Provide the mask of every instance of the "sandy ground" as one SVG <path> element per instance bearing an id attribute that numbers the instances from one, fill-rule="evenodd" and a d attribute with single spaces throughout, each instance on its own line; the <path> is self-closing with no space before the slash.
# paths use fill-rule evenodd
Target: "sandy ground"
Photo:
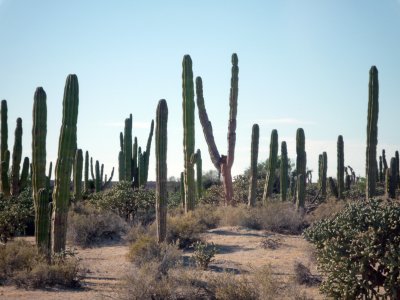
<path id="1" fill-rule="evenodd" d="M 235 227 L 223 227 L 209 231 L 205 236 L 205 240 L 217 244 L 219 251 L 209 269 L 217 271 L 226 270 L 240 273 L 249 272 L 264 265 L 270 265 L 274 276 L 280 285 L 285 286 L 289 283 L 293 286 L 294 262 L 300 262 L 309 267 L 312 273 L 316 275 L 316 267 L 310 254 L 312 250 L 308 243 L 299 236 L 283 235 Z M 82 260 L 82 266 L 88 271 L 83 281 L 83 288 L 79 290 L 26 290 L 8 286 L 0 288 L 0 299 L 45 299 L 68 299 L 75 300 L 82 299 L 86 300 L 93 299 L 118 299 L 119 286 L 130 265 L 126 258 L 128 248 L 126 244 L 121 243 L 94 248 L 77 249 L 78 255 Z M 310 299 L 324 299 L 319 293 L 317 287 L 296 287 L 301 292 L 305 292 Z M 276 249 L 262 248 L 261 243 L 267 239 L 276 243 Z"/>

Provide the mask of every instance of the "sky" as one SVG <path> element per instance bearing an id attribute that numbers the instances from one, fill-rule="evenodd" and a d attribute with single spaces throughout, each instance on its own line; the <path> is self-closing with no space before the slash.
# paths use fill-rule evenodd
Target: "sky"
<path id="1" fill-rule="evenodd" d="M 237 53 L 239 60 L 239 88 L 235 160 L 232 171 L 234 175 L 241 174 L 250 164 L 251 127 L 256 122 L 260 127 L 259 162 L 268 158 L 271 130 L 278 129 L 279 143 L 287 141 L 289 158 L 295 160 L 295 138 L 297 128 L 303 127 L 306 137 L 307 167 L 314 171 L 314 181 L 317 177 L 318 155 L 324 151 L 328 153 L 328 175 L 336 177 L 336 145 L 338 135 L 344 135 L 345 165 L 351 165 L 358 175 L 364 176 L 369 72 L 371 66 L 376 65 L 379 71 L 379 89 L 378 153 L 385 148 L 388 161 L 400 147 L 400 131 L 396 128 L 400 107 L 400 0 L 394 0 L 247 0 L 162 1 L 44 0 L 0 0 L 0 98 L 8 101 L 9 149 L 13 146 L 15 123 L 18 117 L 23 118 L 23 156 L 31 156 L 31 136 L 33 97 L 36 87 L 42 86 L 47 94 L 48 119 L 47 140 L 47 162 L 56 161 L 61 121 L 63 91 L 67 74 L 78 74 L 80 93 L 78 123 L 78 146 L 105 165 L 106 175 L 115 167 L 115 180 L 118 172 L 119 135 L 129 114 L 133 114 L 133 135 L 138 137 L 139 145 L 145 147 L 151 120 L 155 118 L 157 104 L 160 99 L 166 99 L 169 107 L 168 136 L 168 176 L 178 177 L 183 168 L 182 85 L 182 60 L 185 53 L 192 57 L 194 76 L 202 76 L 206 109 L 213 125 L 217 148 L 224 155 L 227 150 L 227 134 L 232 53 Z M 213 169 L 196 109 L 195 147 L 202 151 L 204 172 Z M 155 143 L 153 139 L 148 179 L 155 180 Z"/>

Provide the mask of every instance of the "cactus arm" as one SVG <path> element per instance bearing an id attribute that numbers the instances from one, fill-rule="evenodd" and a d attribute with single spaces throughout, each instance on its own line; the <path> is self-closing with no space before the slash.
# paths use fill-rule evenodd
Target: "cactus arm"
<path id="1" fill-rule="evenodd" d="M 239 74 L 238 58 L 235 52 L 232 56 L 231 84 L 230 93 L 229 103 L 230 109 L 229 113 L 228 130 L 228 138 L 227 136 L 228 141 L 227 162 L 228 167 L 231 168 L 233 164 L 234 160 L 234 156 L 236 140 L 237 115 L 238 95 L 238 72 Z"/>
<path id="2" fill-rule="evenodd" d="M 263 196 L 263 203 L 265 204 L 269 196 L 270 197 L 271 196 L 275 179 L 275 174 L 277 162 L 278 146 L 278 133 L 276 129 L 273 129 L 271 133 L 270 147 L 269 160 L 269 167 L 266 180 L 265 185 Z"/>
<path id="3" fill-rule="evenodd" d="M 145 154 L 146 152 L 145 159 L 145 170 L 144 179 L 145 183 L 147 183 L 148 177 L 149 161 L 150 157 L 150 153 L 152 140 L 154 129 L 154 120 L 152 120 L 151 123 L 150 131 L 147 142 L 146 149 Z"/>

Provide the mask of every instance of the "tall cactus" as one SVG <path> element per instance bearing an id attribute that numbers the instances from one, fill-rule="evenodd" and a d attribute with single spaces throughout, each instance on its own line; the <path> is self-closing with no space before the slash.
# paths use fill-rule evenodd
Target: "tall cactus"
<path id="1" fill-rule="evenodd" d="M 144 157 L 144 184 L 146 184 L 148 179 L 149 160 L 150 159 L 151 147 L 152 140 L 154 128 L 154 120 L 152 120 L 151 124 L 150 131 L 147 142 Z M 136 142 L 136 139 L 135 140 Z"/>
<path id="2" fill-rule="evenodd" d="M 269 160 L 267 175 L 264 189 L 263 198 L 263 203 L 265 204 L 267 200 L 271 195 L 273 190 L 273 186 L 275 181 L 275 175 L 277 162 L 278 146 L 278 133 L 276 129 L 273 129 L 271 133 L 270 147 L 270 151 L 268 160 Z"/>
<path id="3" fill-rule="evenodd" d="M 201 153 L 200 149 L 197 149 L 196 153 L 193 154 L 191 160 L 192 165 L 196 164 L 196 194 L 198 201 L 202 196 L 202 162 Z"/>
<path id="4" fill-rule="evenodd" d="M 4 159 L 1 163 L 1 175 L 2 187 L 2 191 L 5 196 L 9 196 L 10 194 L 10 186 L 8 174 L 10 159 L 10 154 L 9 150 L 6 150 L 5 152 Z"/>
<path id="5" fill-rule="evenodd" d="M 22 120 L 21 118 L 17 118 L 16 124 L 14 145 L 12 157 L 11 178 L 11 194 L 15 196 L 19 194 L 20 190 L 19 191 L 20 170 L 20 166 L 22 158 L 22 136 L 23 132 L 22 127 Z"/>
<path id="6" fill-rule="evenodd" d="M 185 209 L 185 196 L 184 179 L 184 172 L 181 172 L 180 177 L 180 196 L 182 208 Z"/>
<path id="7" fill-rule="evenodd" d="M 138 166 L 138 141 L 136 136 L 134 139 L 132 154 L 132 178 L 134 179 L 133 186 L 137 188 L 139 187 L 138 178 L 139 167 Z"/>
<path id="8" fill-rule="evenodd" d="M 337 144 L 337 177 L 338 185 L 337 183 L 338 189 L 338 198 L 341 199 L 343 198 L 343 194 L 345 186 L 344 181 L 344 172 L 345 174 L 344 167 L 344 147 L 343 136 L 339 134 Z"/>
<path id="9" fill-rule="evenodd" d="M 73 188 L 73 192 L 76 203 L 82 200 L 82 178 L 83 160 L 83 156 L 82 149 L 77 149 L 75 154 L 74 165 L 74 175 L 73 173 L 74 178 L 73 183 L 74 183 Z"/>
<path id="10" fill-rule="evenodd" d="M 120 181 L 124 181 L 125 179 L 125 160 L 123 151 L 119 151 L 118 162 L 119 180 Z"/>
<path id="11" fill-rule="evenodd" d="M 367 130 L 367 135 L 366 158 L 366 197 L 367 199 L 375 196 L 376 192 L 376 175 L 377 171 L 376 154 L 378 128 L 377 126 L 378 122 L 379 102 L 379 92 L 378 71 L 376 67 L 372 66 L 369 72 L 369 94 L 368 107 Z"/>
<path id="12" fill-rule="evenodd" d="M 157 108 L 156 125 L 156 173 L 156 210 L 157 232 L 157 238 L 159 243 L 165 241 L 166 235 L 166 225 L 168 196 L 167 187 L 167 133 L 168 111 L 167 102 L 163 99 L 159 101 Z"/>
<path id="13" fill-rule="evenodd" d="M 400 168 L 399 168 L 400 166 L 399 151 L 395 151 L 396 166 L 397 180 L 397 184 L 399 188 L 400 182 Z"/>
<path id="14" fill-rule="evenodd" d="M 191 158 L 194 153 L 195 145 L 195 130 L 194 115 L 195 111 L 194 94 L 193 74 L 192 67 L 192 61 L 189 55 L 185 55 L 182 64 L 182 96 L 183 100 L 182 104 L 183 110 L 183 122 L 184 134 L 183 138 L 184 158 L 184 172 L 185 194 L 185 210 L 188 211 L 193 210 L 195 206 L 195 190 L 194 167 L 191 161 Z"/>
<path id="15" fill-rule="evenodd" d="M 24 190 L 26 188 L 28 180 L 29 174 L 30 162 L 28 157 L 25 157 L 23 162 L 22 167 L 21 174 L 19 182 L 19 187 L 20 191 Z"/>
<path id="16" fill-rule="evenodd" d="M 388 179 L 387 179 L 389 183 L 388 186 L 387 192 L 389 197 L 393 199 L 397 198 L 396 197 L 397 179 L 398 174 L 397 173 L 396 158 L 394 157 L 392 157 L 390 161 L 390 169 L 387 171 Z"/>
<path id="17" fill-rule="evenodd" d="M 248 206 L 254 206 L 256 203 L 257 190 L 258 168 L 257 170 L 258 162 L 259 139 L 259 125 L 257 124 L 253 124 L 252 128 L 251 145 L 251 151 L 250 174 L 250 180 L 249 189 L 248 202 Z"/>
<path id="18" fill-rule="evenodd" d="M 281 146 L 281 154 L 280 175 L 280 195 L 281 201 L 285 201 L 287 200 L 288 180 L 288 161 L 287 146 L 285 141 L 282 141 Z"/>
<path id="19" fill-rule="evenodd" d="M 95 165 L 95 181 L 94 179 L 95 190 L 96 192 L 100 192 L 101 190 L 101 186 L 102 182 L 100 170 L 100 165 L 98 160 L 96 160 Z"/>
<path id="20" fill-rule="evenodd" d="M 232 56 L 231 83 L 229 101 L 230 110 L 229 111 L 228 132 L 227 136 L 228 146 L 227 156 L 223 155 L 220 155 L 215 143 L 212 126 L 207 114 L 204 102 L 203 91 L 203 86 L 201 77 L 196 77 L 196 88 L 198 112 L 204 135 L 207 143 L 210 156 L 213 163 L 218 172 L 222 174 L 225 194 L 225 204 L 228 205 L 233 204 L 233 188 L 231 171 L 234 160 L 234 156 L 236 141 L 237 112 L 238 96 L 238 80 L 239 82 L 238 73 L 239 75 L 238 58 L 235 52 Z"/>
<path id="21" fill-rule="evenodd" d="M 50 193 L 51 187 L 51 181 L 52 169 L 53 165 L 51 161 L 49 165 L 48 176 L 46 176 L 46 188 Z"/>
<path id="22" fill-rule="evenodd" d="M 70 200 L 70 181 L 75 151 L 77 147 L 77 123 L 79 99 L 79 94 L 78 79 L 76 75 L 72 74 L 67 77 L 64 93 L 62 122 L 59 139 L 58 156 L 55 171 L 55 184 L 53 194 L 53 206 L 51 231 L 51 249 L 52 253 L 58 253 L 65 250 L 66 242 L 67 221 L 68 211 Z"/>
<path id="23" fill-rule="evenodd" d="M 382 155 L 383 171 L 385 175 L 387 168 L 388 170 L 388 162 L 387 164 L 385 149 L 382 149 Z"/>
<path id="24" fill-rule="evenodd" d="M 84 193 L 88 193 L 90 189 L 89 182 L 89 154 L 87 150 L 85 153 L 84 174 Z"/>
<path id="25" fill-rule="evenodd" d="M 131 175 L 132 165 L 132 118 L 126 118 L 125 120 L 124 135 L 124 142 L 123 140 L 124 152 L 124 180 L 129 181 L 133 180 L 132 179 Z"/>
<path id="26" fill-rule="evenodd" d="M 35 206 L 36 204 L 35 211 L 35 237 L 38 249 L 42 254 L 48 255 L 50 251 L 50 216 L 49 195 L 48 191 L 44 188 L 40 188 L 37 192 L 35 196 Z"/>
<path id="27" fill-rule="evenodd" d="M 296 135 L 296 149 L 297 157 L 296 161 L 297 177 L 297 195 L 296 199 L 298 207 L 304 207 L 305 201 L 305 195 L 306 173 L 306 163 L 305 140 L 305 136 L 303 128 L 298 128 Z"/>
<path id="28" fill-rule="evenodd" d="M 378 171 L 379 175 L 378 179 L 381 183 L 385 180 L 383 179 L 384 177 L 383 167 L 382 156 L 379 156 L 379 173 Z"/>
<path id="29" fill-rule="evenodd" d="M 328 164 L 327 153 L 325 152 L 323 152 L 322 157 L 322 169 L 321 194 L 324 197 L 326 197 L 327 193 L 327 168 Z"/>
<path id="30" fill-rule="evenodd" d="M 4 190 L 3 185 L 5 185 L 5 189 L 9 191 L 8 172 L 9 164 L 6 164 L 6 151 L 8 151 L 8 114 L 7 101 L 2 99 L 1 103 L 0 116 L 1 122 L 0 127 L 1 125 L 0 138 L 0 164 L 1 162 L 0 170 L 2 175 L 0 179 L 0 183 L 1 191 L 6 194 Z M 4 165 L 4 172 L 2 169 Z"/>

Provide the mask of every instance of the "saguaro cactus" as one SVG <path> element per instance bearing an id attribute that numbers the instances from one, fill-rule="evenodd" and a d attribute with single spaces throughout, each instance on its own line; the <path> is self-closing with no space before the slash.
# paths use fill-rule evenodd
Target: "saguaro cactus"
<path id="1" fill-rule="evenodd" d="M 20 170 L 20 166 L 22 158 L 22 132 L 23 134 L 22 125 L 22 119 L 18 118 L 16 123 L 15 136 L 13 151 L 12 157 L 11 180 L 11 194 L 15 196 L 19 194 L 19 188 Z"/>
<path id="2" fill-rule="evenodd" d="M 341 199 L 343 198 L 344 187 L 344 172 L 345 174 L 344 167 L 344 144 L 342 135 L 338 135 L 337 148 L 337 171 L 338 191 L 338 198 Z"/>
<path id="3" fill-rule="evenodd" d="M 390 169 L 387 170 L 388 177 L 387 179 L 388 183 L 388 187 L 387 192 L 389 197 L 393 199 L 397 198 L 396 197 L 397 179 L 398 175 L 397 173 L 396 158 L 394 157 L 392 157 L 390 161 Z"/>
<path id="4" fill-rule="evenodd" d="M 378 121 L 379 103 L 378 98 L 379 94 L 378 71 L 376 67 L 372 66 L 369 73 L 369 94 L 368 107 L 367 130 L 367 135 L 366 158 L 366 197 L 367 199 L 375 196 L 376 192 L 376 178 L 377 168 L 376 157 L 377 137 L 378 129 L 377 125 Z"/>
<path id="5" fill-rule="evenodd" d="M 163 99 L 159 101 L 157 108 L 156 125 L 156 198 L 156 209 L 157 231 L 157 238 L 159 243 L 163 242 L 166 237 L 166 226 L 167 204 L 168 200 L 167 183 L 167 133 L 168 111 L 167 102 Z"/>
<path id="6" fill-rule="evenodd" d="M 1 162 L 0 171 L 3 166 L 8 168 L 4 171 L 1 171 L 2 175 L 6 174 L 7 176 L 9 165 L 6 165 L 2 163 L 6 161 L 6 151 L 8 151 L 8 116 L 7 101 L 2 99 L 1 104 L 0 117 L 1 125 L 0 123 L 1 128 L 0 137 L 0 164 Z M 0 186 L 1 190 L 4 194 L 3 184 L 5 184 L 7 189 L 8 186 L 9 188 L 9 183 L 4 183 L 3 179 L 8 181 L 8 177 L 5 177 L 1 176 Z"/>
<path id="7" fill-rule="evenodd" d="M 400 183 L 400 168 L 399 170 L 400 165 L 399 152 L 397 151 L 395 151 L 396 166 L 397 180 L 397 184 L 399 187 Z"/>
<path id="8" fill-rule="evenodd" d="M 256 204 L 257 188 L 258 171 L 257 167 L 258 163 L 259 138 L 259 126 L 258 124 L 254 124 L 252 128 L 251 145 L 251 151 L 250 174 L 250 180 L 249 189 L 248 202 L 248 206 L 253 206 Z"/>
<path id="9" fill-rule="evenodd" d="M 132 170 L 132 118 L 126 118 L 125 120 L 124 135 L 124 140 L 123 144 L 124 148 L 124 180 L 129 181 L 133 180 L 132 179 L 131 168 Z"/>
<path id="10" fill-rule="evenodd" d="M 321 193 L 323 197 L 326 197 L 327 193 L 327 168 L 328 164 L 327 153 L 325 152 L 323 152 L 322 157 L 322 168 L 321 189 Z"/>
<path id="11" fill-rule="evenodd" d="M 50 215 L 49 208 L 49 200 L 50 178 L 47 180 L 46 173 L 46 147 L 47 125 L 47 106 L 46 102 L 47 97 L 45 92 L 42 87 L 38 87 L 35 92 L 34 96 L 33 113 L 32 138 L 32 189 L 34 202 L 35 216 L 35 240 L 39 251 L 45 254 L 49 254 Z"/>
<path id="12" fill-rule="evenodd" d="M 297 177 L 297 195 L 296 199 L 298 207 L 304 207 L 305 199 L 306 172 L 306 163 L 305 140 L 305 136 L 303 128 L 298 128 L 296 135 L 296 149 L 297 157 L 296 161 Z"/>
<path id="13" fill-rule="evenodd" d="M 27 157 L 25 157 L 23 161 L 22 167 L 21 174 L 19 182 L 19 189 L 20 191 L 24 190 L 27 185 L 27 182 L 29 174 L 30 165 L 29 158 Z"/>
<path id="14" fill-rule="evenodd" d="M 191 160 L 192 165 L 196 164 L 196 193 L 197 199 L 200 199 L 202 196 L 202 160 L 201 153 L 200 149 L 197 149 L 196 153 L 193 154 Z"/>
<path id="15" fill-rule="evenodd" d="M 148 175 L 149 163 L 151 146 L 154 128 L 154 120 L 152 120 L 151 123 L 150 131 L 147 142 L 146 147 L 146 149 L 143 156 L 144 156 L 144 184 L 146 184 L 148 179 Z M 135 142 L 137 142 L 136 138 L 135 137 Z"/>
<path id="16" fill-rule="evenodd" d="M 10 154 L 9 150 L 6 150 L 5 152 L 4 161 L 1 162 L 1 175 L 2 187 L 2 191 L 5 196 L 9 196 L 10 194 L 10 187 L 8 174 L 10 159 Z"/>
<path id="17" fill-rule="evenodd" d="M 287 199 L 288 179 L 288 161 L 287 146 L 285 141 L 282 141 L 281 146 L 281 154 L 280 175 L 280 195 L 281 201 L 286 201 Z"/>
<path id="18" fill-rule="evenodd" d="M 180 198 L 181 200 L 182 208 L 185 209 L 185 196 L 184 179 L 184 172 L 181 172 L 180 177 Z"/>
<path id="19" fill-rule="evenodd" d="M 238 93 L 238 73 L 239 75 L 238 58 L 235 53 L 232 55 L 231 84 L 229 102 L 230 110 L 229 110 L 228 133 L 227 137 L 228 143 L 228 147 L 227 156 L 223 155 L 220 155 L 215 143 L 211 121 L 210 123 L 204 103 L 202 78 L 198 77 L 196 79 L 196 86 L 197 102 L 199 117 L 203 130 L 204 135 L 207 143 L 210 156 L 213 163 L 218 172 L 222 174 L 225 194 L 225 204 L 228 205 L 232 204 L 233 198 L 233 188 L 231 170 L 234 160 L 234 156 L 236 140 L 237 113 Z"/>
<path id="20" fill-rule="evenodd" d="M 87 193 L 88 193 L 90 189 L 89 184 L 89 154 L 87 150 L 85 153 L 84 176 L 84 192 Z"/>
<path id="21" fill-rule="evenodd" d="M 53 205 L 51 233 L 51 249 L 52 253 L 58 253 L 65 250 L 66 240 L 67 223 L 68 209 L 70 201 L 69 193 L 70 189 L 70 181 L 75 151 L 77 147 L 77 123 L 79 99 L 79 92 L 78 79 L 76 75 L 72 74 L 67 77 L 64 93 L 62 122 L 59 139 L 58 156 L 55 171 L 55 184 L 53 194 Z"/>
<path id="22" fill-rule="evenodd" d="M 271 196 L 275 179 L 275 175 L 277 162 L 278 146 L 278 134 L 276 129 L 273 129 L 271 133 L 270 148 L 268 170 L 267 174 L 266 179 L 263 196 L 263 203 L 265 204 L 269 196 L 270 197 Z"/>
<path id="23" fill-rule="evenodd" d="M 378 178 L 379 182 L 383 182 L 384 180 L 383 164 L 382 160 L 382 156 L 379 156 L 379 176 Z"/>
<path id="24" fill-rule="evenodd" d="M 193 163 L 191 162 L 191 158 L 194 153 L 195 145 L 195 136 L 194 113 L 195 111 L 194 94 L 193 73 L 192 68 L 192 61 L 189 55 L 185 55 L 182 64 L 182 94 L 183 100 L 182 104 L 183 110 L 183 121 L 184 135 L 183 139 L 184 157 L 184 172 L 185 194 L 185 210 L 188 211 L 193 210 L 195 206 L 195 192 L 194 169 Z"/>
<path id="25" fill-rule="evenodd" d="M 74 165 L 74 175 L 73 173 L 74 178 L 73 183 L 74 183 L 73 190 L 75 201 L 78 202 L 82 200 L 82 179 L 83 159 L 83 154 L 81 149 L 77 149 L 75 154 Z"/>

